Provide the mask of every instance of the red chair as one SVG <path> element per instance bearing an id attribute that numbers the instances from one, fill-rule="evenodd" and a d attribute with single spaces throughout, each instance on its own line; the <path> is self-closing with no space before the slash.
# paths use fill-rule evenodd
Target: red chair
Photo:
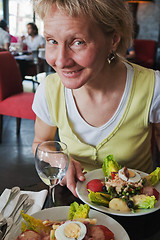
<path id="1" fill-rule="evenodd" d="M 34 96 L 34 92 L 23 92 L 23 89 L 21 75 L 16 61 L 12 55 L 10 54 L 12 53 L 5 51 L 7 52 L 0 52 L 0 142 L 2 139 L 2 129 L 3 115 L 11 116 L 17 118 L 17 136 L 20 132 L 21 117 L 22 118 L 34 120 L 35 120 L 36 116 L 32 110 L 32 104 Z"/>
<path id="2" fill-rule="evenodd" d="M 135 55 L 136 55 L 134 62 L 140 65 L 145 67 L 154 69 L 155 68 L 155 64 L 156 52 L 157 42 L 153 40 L 141 39 L 135 39 L 134 42 Z"/>

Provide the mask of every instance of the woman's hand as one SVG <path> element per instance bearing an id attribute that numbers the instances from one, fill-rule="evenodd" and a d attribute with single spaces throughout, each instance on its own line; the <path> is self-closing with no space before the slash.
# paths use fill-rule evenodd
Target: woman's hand
<path id="1" fill-rule="evenodd" d="M 84 173 L 83 172 L 83 168 L 82 168 L 80 163 L 72 158 L 70 156 L 70 160 L 68 169 L 66 174 L 64 178 L 61 182 L 60 185 L 62 186 L 66 185 L 68 189 L 72 192 L 74 196 L 78 197 L 75 189 L 76 187 L 76 183 L 79 179 L 79 181 L 84 181 L 85 179 Z"/>

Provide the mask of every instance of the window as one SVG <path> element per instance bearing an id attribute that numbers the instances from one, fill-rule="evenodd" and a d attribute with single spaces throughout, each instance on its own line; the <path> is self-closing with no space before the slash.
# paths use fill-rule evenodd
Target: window
<path id="1" fill-rule="evenodd" d="M 2 0 L 0 0 L 0 20 L 3 19 L 3 5 Z"/>
<path id="2" fill-rule="evenodd" d="M 32 1 L 30 0 L 9 0 L 9 26 L 10 34 L 14 35 L 15 36 L 20 36 L 25 35 L 27 31 L 27 26 L 26 28 L 27 23 L 32 22 L 33 22 L 33 17 L 34 13 L 33 12 L 33 8 Z M 41 20 L 37 16 L 36 20 L 36 24 L 39 30 L 39 34 L 43 34 L 43 24 Z"/>

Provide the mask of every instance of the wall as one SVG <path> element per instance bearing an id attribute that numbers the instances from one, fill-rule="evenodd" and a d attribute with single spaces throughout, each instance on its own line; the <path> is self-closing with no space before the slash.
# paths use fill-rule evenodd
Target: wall
<path id="1" fill-rule="evenodd" d="M 137 21 L 140 27 L 140 30 L 137 38 L 140 39 L 150 39 L 158 41 L 158 37 L 160 26 L 160 0 L 154 0 L 154 2 L 152 3 L 145 3 L 139 4 L 138 8 L 137 17 Z"/>

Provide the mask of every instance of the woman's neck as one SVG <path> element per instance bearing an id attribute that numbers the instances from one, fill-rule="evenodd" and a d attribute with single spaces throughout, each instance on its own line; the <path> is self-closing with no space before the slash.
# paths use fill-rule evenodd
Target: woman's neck
<path id="1" fill-rule="evenodd" d="M 125 87 L 127 72 L 126 65 L 125 67 L 124 63 L 119 61 L 119 62 L 113 65 L 107 67 L 105 72 L 103 72 L 102 76 L 97 76 L 94 80 L 87 83 L 83 86 L 81 88 L 72 90 L 73 94 L 73 95 L 86 94 L 92 98 L 97 98 L 98 95 L 101 98 L 108 93 L 109 94 L 118 90 L 119 91 L 123 91 L 124 87 Z"/>

